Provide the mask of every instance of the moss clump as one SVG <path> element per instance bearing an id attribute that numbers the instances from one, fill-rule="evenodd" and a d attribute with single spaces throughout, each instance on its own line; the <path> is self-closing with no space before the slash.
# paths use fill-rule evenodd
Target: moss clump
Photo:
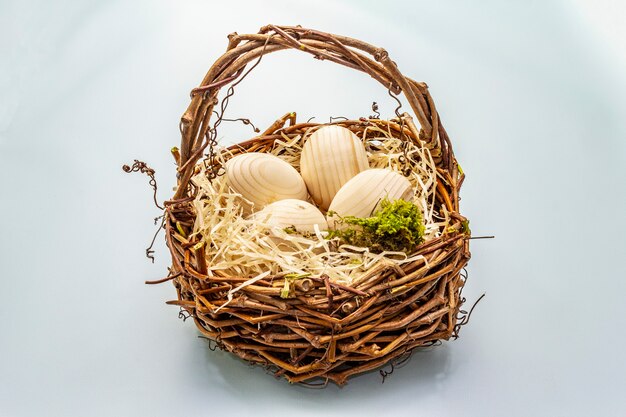
<path id="1" fill-rule="evenodd" d="M 329 231 L 328 238 L 338 238 L 344 243 L 361 247 L 367 247 L 376 254 L 384 251 L 402 251 L 410 254 L 424 239 L 425 227 L 421 211 L 415 204 L 402 200 L 398 200 L 391 202 L 386 198 L 380 202 L 379 208 L 371 217 L 361 218 L 350 216 L 340 218 L 338 228 Z M 337 216 L 336 212 L 329 215 Z"/>

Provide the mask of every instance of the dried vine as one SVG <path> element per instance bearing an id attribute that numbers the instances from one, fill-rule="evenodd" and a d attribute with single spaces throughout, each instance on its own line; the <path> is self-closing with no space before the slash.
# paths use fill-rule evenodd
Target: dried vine
<path id="1" fill-rule="evenodd" d="M 150 168 L 146 163 L 138 160 L 134 160 L 133 166 L 125 165 L 122 166 L 123 171 L 127 173 L 138 172 L 145 174 L 150 178 L 149 184 L 153 189 L 153 197 L 154 203 L 160 210 L 164 210 L 164 207 L 161 206 L 157 200 L 157 183 L 155 177 L 155 173 L 154 169 Z"/>
<path id="2" fill-rule="evenodd" d="M 127 173 L 138 172 L 145 174 L 150 178 L 149 183 L 153 190 L 153 199 L 155 206 L 161 210 L 165 210 L 166 209 L 157 202 L 157 192 L 158 188 L 155 176 L 155 170 L 151 168 L 144 162 L 138 160 L 134 160 L 133 166 L 125 165 L 122 166 L 123 171 Z M 156 239 L 161 230 L 164 230 L 165 218 L 165 214 L 154 218 L 155 226 L 160 218 L 161 219 L 161 223 L 154 234 L 152 239 L 145 253 L 147 258 L 149 258 L 153 264 L 155 259 L 153 255 L 154 253 L 153 247 L 156 241 Z"/>

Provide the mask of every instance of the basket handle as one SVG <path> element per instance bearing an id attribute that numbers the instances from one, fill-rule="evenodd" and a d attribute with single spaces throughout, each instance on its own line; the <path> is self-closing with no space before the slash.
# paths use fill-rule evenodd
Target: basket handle
<path id="1" fill-rule="evenodd" d="M 241 78 L 246 65 L 270 53 L 286 49 L 293 49 L 308 53 L 321 60 L 328 60 L 368 74 L 394 94 L 403 93 L 419 122 L 421 128 L 418 133 L 413 125 L 414 134 L 431 149 L 435 156 L 439 156 L 444 169 L 452 172 L 453 157 L 449 140 L 441 124 L 432 98 L 425 83 L 415 81 L 403 75 L 385 50 L 356 39 L 300 27 L 267 25 L 261 28 L 258 34 L 230 34 L 227 50 L 211 67 L 199 86 L 191 91 L 192 99 L 188 108 L 181 118 L 181 142 L 179 166 L 179 184 L 173 200 L 180 199 L 188 195 L 188 184 L 193 172 L 194 165 L 199 160 L 210 141 L 207 137 L 214 108 L 218 103 L 217 95 L 221 88 Z"/>

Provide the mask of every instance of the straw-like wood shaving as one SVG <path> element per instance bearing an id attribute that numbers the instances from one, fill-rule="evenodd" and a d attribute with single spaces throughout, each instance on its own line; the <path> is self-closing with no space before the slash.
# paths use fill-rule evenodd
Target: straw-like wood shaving
<path id="1" fill-rule="evenodd" d="M 368 249 L 343 245 L 338 247 L 337 241 L 327 239 L 325 231 L 319 230 L 309 236 L 286 232 L 279 228 L 272 228 L 257 220 L 250 220 L 244 213 L 242 196 L 229 189 L 223 175 L 210 182 L 203 171 L 191 178 L 199 191 L 193 203 L 197 214 L 193 233 L 204 245 L 210 276 L 258 276 L 262 274 L 328 275 L 331 280 L 348 285 L 364 273 L 382 262 L 391 262 L 399 265 L 422 257 L 398 252 L 371 253 Z M 406 150 L 407 159 L 412 168 L 408 178 L 415 190 L 413 201 L 422 210 L 426 226 L 425 241 L 437 237 L 447 227 L 449 220 L 446 210 L 435 207 L 436 173 L 435 164 L 427 148 L 408 142 Z M 363 131 L 362 138 L 367 150 L 370 168 L 385 168 L 402 172 L 402 140 L 393 137 L 391 133 L 376 126 L 369 126 Z M 311 128 L 302 135 L 291 137 L 283 134 L 283 140 L 276 140 L 270 152 L 288 162 L 299 171 L 300 154 L 304 140 L 315 128 Z M 229 152 L 223 148 L 219 154 L 222 162 L 230 157 Z"/>

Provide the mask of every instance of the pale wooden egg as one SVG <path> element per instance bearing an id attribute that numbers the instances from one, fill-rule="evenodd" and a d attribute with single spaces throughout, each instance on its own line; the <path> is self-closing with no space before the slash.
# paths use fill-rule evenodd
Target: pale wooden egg
<path id="1" fill-rule="evenodd" d="M 308 202 L 296 199 L 284 199 L 267 205 L 260 211 L 254 214 L 252 218 L 273 227 L 278 227 L 282 229 L 292 227 L 297 231 L 301 233 L 315 233 L 314 225 L 318 225 L 320 231 L 324 231 L 328 229 L 327 221 L 325 217 L 318 208 Z"/>
<path id="2" fill-rule="evenodd" d="M 311 135 L 303 146 L 300 162 L 300 171 L 311 196 L 318 206 L 324 210 L 328 208 L 335 195 L 344 184 L 358 173 L 369 168 L 367 156 L 365 149 L 358 137 L 348 129 L 337 125 L 330 125 L 319 128 Z"/>
<path id="3" fill-rule="evenodd" d="M 331 211 L 342 217 L 348 216 L 363 217 L 369 217 L 375 212 L 381 200 L 385 198 L 391 201 L 401 199 L 409 201 L 413 196 L 414 192 L 412 186 L 408 179 L 399 173 L 388 169 L 369 169 L 358 174 L 347 182 L 337 193 L 329 207 L 329 212 Z M 330 227 L 334 227 L 338 216 L 328 216 L 327 220 Z"/>
<path id="4" fill-rule="evenodd" d="M 228 160 L 225 165 L 226 177 L 228 184 L 233 190 L 252 202 L 257 210 L 274 201 L 286 199 L 297 199 L 306 200 L 308 195 L 306 186 L 302 178 L 295 168 L 285 161 L 271 154 L 251 152 L 238 155 Z"/>

